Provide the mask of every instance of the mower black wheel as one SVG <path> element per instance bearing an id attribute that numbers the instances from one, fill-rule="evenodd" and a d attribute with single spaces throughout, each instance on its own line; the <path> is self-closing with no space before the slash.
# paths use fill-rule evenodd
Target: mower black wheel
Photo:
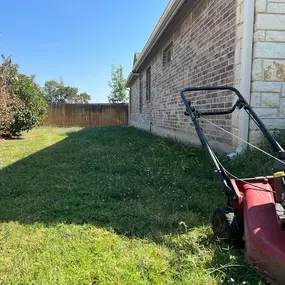
<path id="1" fill-rule="evenodd" d="M 212 221 L 212 227 L 214 234 L 215 238 L 220 242 L 228 245 L 237 247 L 239 248 L 243 247 L 243 242 L 242 238 L 243 234 L 243 226 L 239 220 L 239 219 L 236 213 L 232 209 L 228 208 L 219 208 L 215 210 Z"/>

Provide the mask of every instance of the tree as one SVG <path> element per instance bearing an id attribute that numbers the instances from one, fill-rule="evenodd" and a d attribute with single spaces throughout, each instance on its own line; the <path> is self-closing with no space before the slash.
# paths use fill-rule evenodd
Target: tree
<path id="1" fill-rule="evenodd" d="M 48 103 L 74 103 L 78 102 L 83 103 L 87 103 L 91 100 L 91 96 L 86 93 L 82 93 L 78 95 L 78 88 L 73 87 L 69 86 L 65 86 L 63 82 L 58 82 L 54 80 L 50 80 L 52 81 L 46 81 L 44 86 L 42 89 L 42 93 Z"/>
<path id="2" fill-rule="evenodd" d="M 12 135 L 19 135 L 22 131 L 26 131 L 31 129 L 36 126 L 38 126 L 45 115 L 47 110 L 47 104 L 43 96 L 42 96 L 40 87 L 35 81 L 35 75 L 28 76 L 23 74 L 17 74 L 17 80 L 13 81 L 10 87 L 13 93 L 21 100 L 21 104 L 14 108 L 14 122 L 10 125 L 9 130 Z"/>
<path id="3" fill-rule="evenodd" d="M 84 93 L 80 93 L 77 97 L 75 101 L 77 103 L 89 103 L 90 99 L 91 101 L 91 96 L 89 95 L 85 92 Z"/>
<path id="4" fill-rule="evenodd" d="M 78 96 L 77 94 L 78 92 L 78 88 L 67 86 L 62 85 L 58 90 L 59 102 L 74 103 L 75 103 Z"/>
<path id="5" fill-rule="evenodd" d="M 51 103 L 52 102 L 58 102 L 60 99 L 58 95 L 58 89 L 59 89 L 61 85 L 62 84 L 54 80 L 49 80 L 51 81 L 46 81 L 44 86 L 42 89 L 42 93 L 45 98 L 47 102 Z"/>
<path id="6" fill-rule="evenodd" d="M 108 97 L 109 102 L 112 103 L 124 103 L 128 100 L 124 84 L 125 84 L 125 80 L 123 76 L 123 69 L 121 65 L 117 68 L 116 69 L 115 65 L 112 65 L 111 76 L 111 81 L 109 81 L 109 87 L 111 88 L 111 92 L 109 96 Z"/>

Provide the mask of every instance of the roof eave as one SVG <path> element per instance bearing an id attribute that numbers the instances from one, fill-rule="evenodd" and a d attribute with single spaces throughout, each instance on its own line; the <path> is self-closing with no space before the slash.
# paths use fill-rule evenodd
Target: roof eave
<path id="1" fill-rule="evenodd" d="M 185 1 L 186 0 L 171 0 L 168 4 L 158 22 L 150 37 L 147 42 L 142 51 L 137 61 L 134 66 L 134 70 L 139 70 L 140 67 L 154 46 L 160 38 L 162 34 L 165 30 L 182 5 Z"/>
<path id="2" fill-rule="evenodd" d="M 132 71 L 129 75 L 125 83 L 125 88 L 127 88 L 131 87 L 131 83 L 134 78 L 139 76 L 139 73 L 134 71 Z"/>

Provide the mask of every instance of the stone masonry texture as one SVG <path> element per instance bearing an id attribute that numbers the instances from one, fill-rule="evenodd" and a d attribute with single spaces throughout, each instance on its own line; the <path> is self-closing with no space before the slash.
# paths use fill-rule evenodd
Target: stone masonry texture
<path id="1" fill-rule="evenodd" d="M 267 127 L 271 129 L 278 128 L 284 128 L 285 124 L 285 0 L 256 0 L 255 7 L 255 18 L 254 37 L 253 56 L 252 77 L 251 104 L 255 110 L 262 118 Z M 261 136 L 255 125 L 251 123 L 249 132 L 251 142 L 257 141 Z"/>

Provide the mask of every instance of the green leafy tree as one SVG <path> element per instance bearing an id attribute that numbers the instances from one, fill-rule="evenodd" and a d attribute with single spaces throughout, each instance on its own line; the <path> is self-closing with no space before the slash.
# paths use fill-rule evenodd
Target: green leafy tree
<path id="1" fill-rule="evenodd" d="M 57 102 L 61 99 L 59 97 L 59 93 L 58 91 L 60 87 L 62 84 L 54 80 L 49 80 L 51 81 L 46 81 L 43 88 L 42 89 L 42 93 L 45 98 L 47 102 L 51 103 L 52 102 Z"/>
<path id="2" fill-rule="evenodd" d="M 20 99 L 22 103 L 18 106 L 14 108 L 14 122 L 10 125 L 9 130 L 12 135 L 19 135 L 23 131 L 27 131 L 40 124 L 41 120 L 44 119 L 47 109 L 47 104 L 43 96 L 42 96 L 40 87 L 35 81 L 35 75 L 28 76 L 23 74 L 17 74 L 17 80 L 13 81 L 10 87 L 13 93 Z"/>
<path id="3" fill-rule="evenodd" d="M 109 87 L 111 88 L 111 92 L 109 96 L 108 97 L 109 102 L 112 103 L 124 103 L 128 101 L 127 95 L 124 84 L 125 84 L 125 80 L 123 74 L 123 69 L 121 65 L 117 68 L 116 69 L 115 65 L 112 65 L 111 74 L 111 81 L 109 81 Z"/>
<path id="4" fill-rule="evenodd" d="M 59 100 L 58 102 L 75 103 L 78 96 L 77 94 L 78 92 L 78 88 L 67 86 L 62 85 L 58 90 L 59 94 Z"/>
<path id="5" fill-rule="evenodd" d="M 42 89 L 42 93 L 48 103 L 76 103 L 78 102 L 83 103 L 87 103 L 91 100 L 91 96 L 86 93 L 82 93 L 78 95 L 78 88 L 73 87 L 69 86 L 65 86 L 63 82 L 60 82 L 53 80 L 49 81 L 46 81 L 44 86 Z"/>
<path id="6" fill-rule="evenodd" d="M 85 92 L 84 93 L 80 93 L 76 98 L 75 102 L 78 103 L 89 103 L 90 99 L 91 101 L 91 96 L 89 95 Z"/>

